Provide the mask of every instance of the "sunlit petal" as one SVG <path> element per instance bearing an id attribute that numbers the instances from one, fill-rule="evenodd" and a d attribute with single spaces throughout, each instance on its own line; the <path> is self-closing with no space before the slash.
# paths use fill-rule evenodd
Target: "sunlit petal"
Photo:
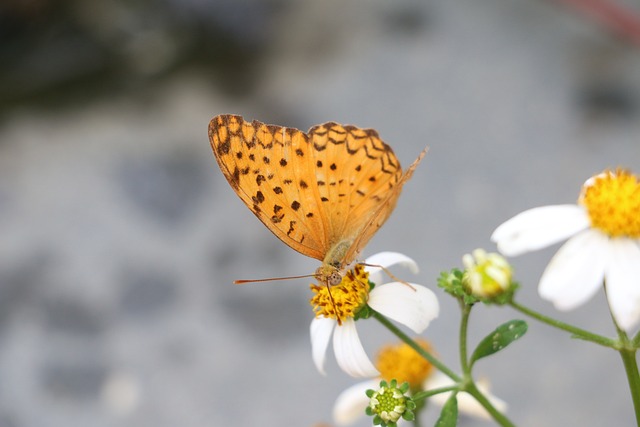
<path id="1" fill-rule="evenodd" d="M 375 267 L 368 266 L 364 269 L 369 273 L 369 280 L 376 284 L 383 283 L 384 277 L 382 267 L 386 268 L 399 264 L 410 269 L 412 273 L 417 274 L 419 270 L 417 263 L 412 259 L 405 255 L 397 252 L 391 252 L 387 251 L 378 253 L 371 256 L 365 260 L 366 264 L 381 266 L 381 267 Z"/>
<path id="2" fill-rule="evenodd" d="M 439 304 L 436 295 L 429 289 L 421 285 L 396 282 L 386 284 L 376 287 L 370 292 L 368 304 L 374 310 L 408 327 L 416 333 L 422 333 L 433 319 L 437 317 L 439 313 Z"/>
<path id="3" fill-rule="evenodd" d="M 368 389 L 378 389 L 380 380 L 376 379 L 358 383 L 344 390 L 337 398 L 333 410 L 333 417 L 336 424 L 341 425 L 348 425 L 353 423 L 359 418 L 365 416 L 365 410 L 369 403 L 369 399 L 365 394 Z"/>
<path id="4" fill-rule="evenodd" d="M 312 320 L 310 327 L 310 333 L 312 349 L 312 358 L 318 370 L 322 375 L 326 375 L 324 368 L 326 357 L 327 348 L 329 344 L 332 332 L 336 324 L 335 320 L 329 318 L 319 317 Z"/>
<path id="5" fill-rule="evenodd" d="M 366 354 L 358 336 L 354 320 L 351 317 L 343 321 L 342 325 L 335 328 L 333 340 L 333 344 L 337 362 L 341 369 L 353 377 L 373 377 L 379 375 L 379 373 Z"/>
<path id="6" fill-rule="evenodd" d="M 605 275 L 608 300 L 614 317 L 619 326 L 628 332 L 637 325 L 640 320 L 640 248 L 636 242 L 625 238 L 610 240 L 610 256 Z"/>
<path id="7" fill-rule="evenodd" d="M 590 229 L 578 234 L 567 241 L 554 256 L 543 273 L 540 281 L 538 290 L 541 297 L 553 302 L 555 307 L 560 310 L 570 310 L 584 303 L 594 295 L 603 283 L 605 268 L 608 257 L 609 238 L 598 231 Z"/>
<path id="8" fill-rule="evenodd" d="M 589 220 L 583 207 L 576 205 L 555 205 L 530 209 L 515 216 L 499 226 L 492 234 L 491 240 L 497 243 L 499 251 L 506 256 L 515 256 L 546 247 L 563 240 L 589 227 Z"/>

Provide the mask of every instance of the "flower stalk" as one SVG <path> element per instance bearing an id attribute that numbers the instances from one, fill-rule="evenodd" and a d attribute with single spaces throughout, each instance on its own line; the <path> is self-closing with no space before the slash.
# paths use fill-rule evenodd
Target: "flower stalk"
<path id="1" fill-rule="evenodd" d="M 460 325 L 459 340 L 459 348 L 461 368 L 463 373 L 467 379 L 470 378 L 470 367 L 468 361 L 467 347 L 468 325 L 471 309 L 473 306 L 468 304 L 464 304 L 462 300 L 459 300 L 461 306 L 462 316 Z"/>
<path id="2" fill-rule="evenodd" d="M 626 334 L 622 329 L 618 328 L 619 339 L 623 345 L 618 351 L 622 359 L 630 390 L 630 393 L 634 407 L 637 425 L 640 427 L 640 378 L 636 356 L 637 348 L 632 348 L 631 343 Z"/>
<path id="3" fill-rule="evenodd" d="M 513 301 L 509 303 L 516 310 L 552 327 L 569 332 L 574 337 L 616 350 L 620 354 L 626 374 L 638 426 L 640 427 L 640 375 L 636 358 L 638 347 L 637 336 L 631 341 L 623 329 L 619 327 L 613 316 L 613 320 L 618 334 L 618 339 L 608 338 L 585 330 L 544 315 Z"/>
<path id="4" fill-rule="evenodd" d="M 388 329 L 402 341 L 408 345 L 435 367 L 457 383 L 462 379 L 438 359 L 429 352 L 423 348 L 384 316 L 372 309 L 372 317 L 376 318 L 380 323 Z"/>
<path id="5" fill-rule="evenodd" d="M 468 325 L 470 315 L 473 305 L 464 303 L 462 299 L 459 299 L 461 307 L 461 317 L 459 340 L 460 361 L 463 373 L 464 381 L 461 390 L 470 394 L 486 409 L 496 422 L 503 426 L 515 426 L 502 412 L 498 411 L 476 386 L 473 380 L 467 349 Z"/>
<path id="6" fill-rule="evenodd" d="M 567 332 L 571 333 L 574 337 L 603 346 L 612 348 L 617 350 L 619 347 L 619 341 L 617 340 L 602 336 L 555 319 L 537 312 L 514 301 L 510 301 L 509 305 L 516 310 L 528 316 L 548 325 Z"/>
<path id="7" fill-rule="evenodd" d="M 464 379 L 455 373 L 429 352 L 424 349 L 387 319 L 382 315 L 373 310 L 371 315 L 401 340 L 412 348 L 439 370 L 458 384 L 456 386 L 440 389 L 440 392 L 457 390 L 467 392 L 477 400 L 493 418 L 499 424 L 504 427 L 511 427 L 515 426 L 508 418 L 494 407 L 494 406 L 476 386 L 471 378 L 466 355 L 466 335 L 468 317 L 471 306 L 464 306 L 470 308 L 463 311 L 463 318 L 467 317 L 467 320 L 462 322 L 466 325 L 461 327 L 461 345 L 464 340 L 464 353 L 462 350 L 460 355 L 464 355 L 465 364 L 467 371 L 464 375 Z M 436 390 L 419 393 L 414 396 L 414 401 L 434 395 Z"/>

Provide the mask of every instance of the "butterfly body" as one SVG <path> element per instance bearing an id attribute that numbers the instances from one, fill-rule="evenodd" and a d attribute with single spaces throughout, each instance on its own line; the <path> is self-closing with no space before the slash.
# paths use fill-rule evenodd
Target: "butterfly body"
<path id="1" fill-rule="evenodd" d="M 405 173 L 391 148 L 381 140 L 375 130 L 330 122 L 312 127 L 307 133 L 296 129 L 266 124 L 258 121 L 248 122 L 236 115 L 220 115 L 213 118 L 209 125 L 210 143 L 219 166 L 234 191 L 266 227 L 292 249 L 323 262 L 314 275 L 319 281 L 330 284 L 337 284 L 348 266 L 354 262 L 360 252 L 393 211 L 403 185 L 424 155 L 424 151 Z"/>

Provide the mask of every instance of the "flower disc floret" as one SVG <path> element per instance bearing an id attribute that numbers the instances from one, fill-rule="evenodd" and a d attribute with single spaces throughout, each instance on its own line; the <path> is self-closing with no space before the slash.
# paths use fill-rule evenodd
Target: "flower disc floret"
<path id="1" fill-rule="evenodd" d="M 362 265 L 358 264 L 353 270 L 349 270 L 344 276 L 340 284 L 330 287 L 324 284 L 311 284 L 310 287 L 314 295 L 311 299 L 310 303 L 315 313 L 316 317 L 324 317 L 342 321 L 346 319 L 355 317 L 359 310 L 366 306 L 368 299 L 370 289 L 370 285 L 367 273 Z"/>
<path id="2" fill-rule="evenodd" d="M 640 182 L 637 176 L 623 169 L 619 169 L 615 171 L 606 171 L 589 179 L 583 186 L 579 202 L 586 208 L 592 227 L 600 230 L 610 237 L 621 237 L 640 238 Z"/>
<path id="3" fill-rule="evenodd" d="M 370 401 L 366 414 L 374 416 L 374 425 L 393 426 L 402 418 L 408 420 L 413 419 L 414 415 L 412 410 L 415 409 L 415 404 L 410 397 L 405 395 L 409 387 L 407 383 L 403 383 L 399 388 L 396 380 L 392 380 L 388 385 L 384 380 L 380 382 L 380 387 L 377 391 L 372 390 L 368 390 L 367 395 Z"/>

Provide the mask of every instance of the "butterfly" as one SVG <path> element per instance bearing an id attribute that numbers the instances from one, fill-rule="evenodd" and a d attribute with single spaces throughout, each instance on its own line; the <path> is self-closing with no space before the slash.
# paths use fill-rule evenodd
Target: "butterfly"
<path id="1" fill-rule="evenodd" d="M 329 122 L 311 127 L 307 133 L 294 128 L 266 124 L 258 121 L 247 122 L 240 115 L 217 115 L 210 121 L 208 132 L 211 146 L 219 167 L 238 196 L 263 224 L 285 244 L 302 254 L 320 260 L 322 264 L 313 275 L 319 282 L 334 286 L 340 283 L 345 272 L 354 262 L 363 248 L 392 213 L 402 189 L 426 153 L 426 148 L 407 170 L 403 171 L 392 149 L 382 141 L 375 130 Z"/>

